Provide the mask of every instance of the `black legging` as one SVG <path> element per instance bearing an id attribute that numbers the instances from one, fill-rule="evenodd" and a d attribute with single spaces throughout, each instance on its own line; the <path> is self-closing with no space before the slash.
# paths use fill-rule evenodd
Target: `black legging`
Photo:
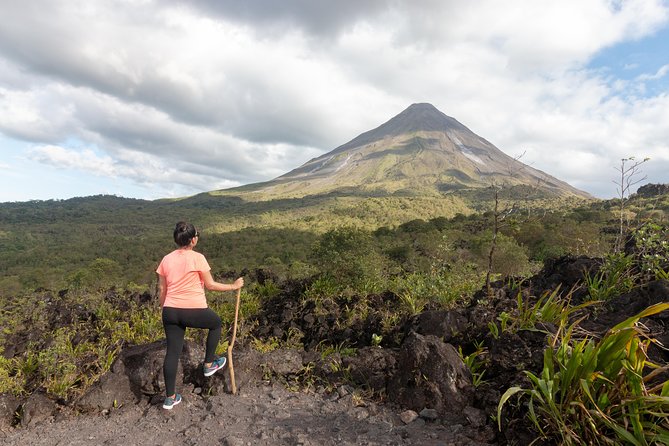
<path id="1" fill-rule="evenodd" d="M 167 346 L 163 369 L 167 396 L 172 396 L 175 392 L 178 363 L 183 346 L 185 331 L 187 327 L 209 329 L 206 344 L 205 363 L 212 362 L 215 358 L 215 352 L 221 336 L 221 319 L 211 308 L 199 309 L 188 309 L 164 307 L 162 313 L 162 318 L 166 336 Z"/>

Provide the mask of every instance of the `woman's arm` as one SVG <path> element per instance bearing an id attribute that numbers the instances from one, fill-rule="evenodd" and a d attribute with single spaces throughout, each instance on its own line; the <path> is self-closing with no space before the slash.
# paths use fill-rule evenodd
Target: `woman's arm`
<path id="1" fill-rule="evenodd" d="M 244 285 L 244 279 L 240 277 L 232 284 L 226 284 L 220 283 L 215 281 L 212 276 L 210 271 L 206 271 L 204 272 L 200 272 L 201 279 L 203 280 L 205 286 L 208 290 L 217 291 L 231 291 L 239 289 Z"/>
<path id="2" fill-rule="evenodd" d="M 159 275 L 159 280 L 158 284 L 159 288 L 159 297 L 160 307 L 162 308 L 164 304 L 167 292 L 167 286 L 165 277 L 161 275 Z"/>

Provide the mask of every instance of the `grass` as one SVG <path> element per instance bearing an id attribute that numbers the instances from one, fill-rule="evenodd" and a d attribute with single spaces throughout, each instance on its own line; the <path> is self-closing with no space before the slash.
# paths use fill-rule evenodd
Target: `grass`
<path id="1" fill-rule="evenodd" d="M 585 275 L 585 284 L 592 300 L 607 300 L 613 297 L 624 293 L 632 289 L 635 285 L 637 276 L 634 270 L 634 260 L 631 256 L 620 253 L 606 255 L 603 265 L 599 270 L 593 274 L 589 273 Z"/>
<path id="2" fill-rule="evenodd" d="M 486 372 L 485 367 L 487 365 L 487 361 L 486 357 L 489 353 L 482 343 L 475 343 L 475 351 L 467 355 L 464 354 L 461 347 L 458 348 L 459 355 L 469 370 L 472 376 L 472 383 L 475 388 L 478 387 L 485 382 L 483 378 Z"/>
<path id="3" fill-rule="evenodd" d="M 579 321 L 566 325 L 567 318 L 563 319 L 558 331 L 551 344 L 545 348 L 543 370 L 537 375 L 525 372 L 531 383 L 530 388 L 511 387 L 503 395 L 498 405 L 497 418 L 501 430 L 502 408 L 514 394 L 520 394 L 528 398 L 528 416 L 542 439 L 568 445 L 585 444 L 601 445 L 608 444 L 629 444 L 638 445 L 667 444 L 669 440 L 669 381 L 657 383 L 653 381 L 661 371 L 669 370 L 669 365 L 659 366 L 650 362 L 647 355 L 648 346 L 655 341 L 647 336 L 639 320 L 669 309 L 669 303 L 660 303 L 652 306 L 610 329 L 599 342 L 591 338 L 577 339 L 574 335 Z"/>

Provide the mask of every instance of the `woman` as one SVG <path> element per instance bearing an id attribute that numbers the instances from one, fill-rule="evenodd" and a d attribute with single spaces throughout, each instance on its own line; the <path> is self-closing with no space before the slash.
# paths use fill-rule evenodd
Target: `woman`
<path id="1" fill-rule="evenodd" d="M 163 323 L 166 336 L 167 346 L 163 369 L 167 396 L 162 407 L 169 410 L 182 401 L 181 395 L 175 392 L 178 362 L 183 346 L 185 331 L 187 327 L 208 329 L 205 358 L 203 367 L 205 376 L 210 376 L 226 365 L 226 357 L 215 358 L 215 351 L 221 336 L 221 318 L 207 306 L 204 288 L 215 291 L 230 291 L 240 289 L 244 283 L 243 278 L 239 278 L 232 284 L 217 283 L 212 277 L 209 264 L 203 255 L 193 250 L 199 239 L 199 234 L 191 223 L 177 222 L 174 232 L 174 239 L 178 248 L 164 257 L 156 271 L 159 276 L 159 291 Z"/>

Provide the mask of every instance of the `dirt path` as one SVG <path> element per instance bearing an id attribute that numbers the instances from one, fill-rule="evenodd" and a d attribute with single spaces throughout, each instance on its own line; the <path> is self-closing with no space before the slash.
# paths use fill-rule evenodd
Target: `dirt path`
<path id="1" fill-rule="evenodd" d="M 5 445 L 163 445 L 196 445 L 200 446 L 217 445 L 239 446 L 246 445 L 302 445 L 306 446 L 355 445 L 484 445 L 480 438 L 491 436 L 459 424 L 446 425 L 443 420 L 427 421 L 420 418 L 406 425 L 400 419 L 398 413 L 383 405 L 368 402 L 363 406 L 356 405 L 350 395 L 342 397 L 323 394 L 291 392 L 282 387 L 244 387 L 237 395 L 223 394 L 206 399 L 194 394 L 185 395 L 182 403 L 169 412 L 161 408 L 162 400 L 113 410 L 105 414 L 70 416 L 63 415 L 56 420 L 26 428 L 17 428 L 0 434 L 0 440 Z"/>

